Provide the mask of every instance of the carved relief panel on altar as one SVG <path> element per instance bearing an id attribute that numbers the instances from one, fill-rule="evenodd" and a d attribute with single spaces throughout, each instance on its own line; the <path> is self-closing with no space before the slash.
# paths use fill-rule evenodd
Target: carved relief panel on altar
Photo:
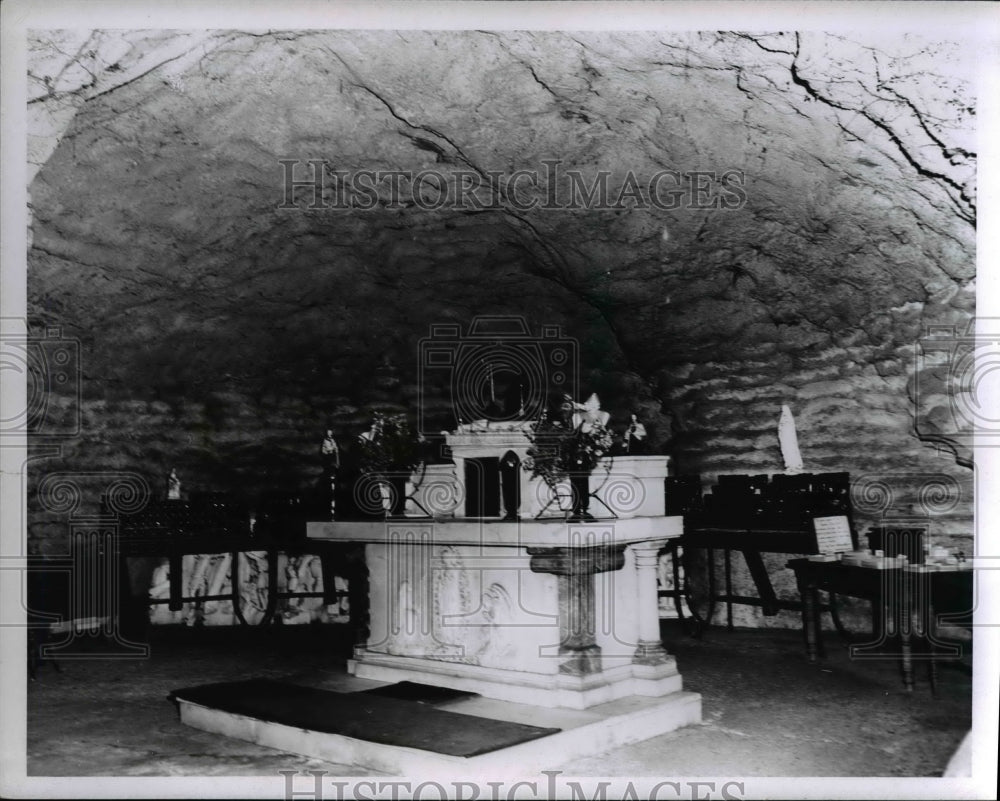
<path id="1" fill-rule="evenodd" d="M 518 550 L 449 545 L 429 546 L 430 529 L 417 526 L 391 534 L 389 544 L 369 544 L 367 556 L 370 570 L 370 637 L 366 648 L 372 652 L 499 668 L 517 664 L 523 670 L 551 674 L 559 668 L 553 649 L 560 639 L 554 576 L 531 573 L 527 556 Z"/>

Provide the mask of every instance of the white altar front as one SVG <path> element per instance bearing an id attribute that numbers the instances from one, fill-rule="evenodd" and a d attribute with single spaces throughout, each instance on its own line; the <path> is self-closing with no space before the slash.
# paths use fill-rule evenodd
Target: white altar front
<path id="1" fill-rule="evenodd" d="M 669 538 L 681 535 L 681 518 L 658 517 L 601 522 L 452 520 L 309 523 L 310 538 L 363 542 L 369 572 L 370 634 L 365 646 L 357 648 L 348 670 L 358 677 L 388 681 L 412 681 L 476 692 L 484 696 L 548 707 L 585 708 L 630 695 L 661 696 L 681 690 L 681 676 L 660 641 L 657 601 L 657 554 Z"/>
<path id="2" fill-rule="evenodd" d="M 364 543 L 369 578 L 370 632 L 366 645 L 357 647 L 348 669 L 357 677 L 388 681 L 411 681 L 471 691 L 488 697 L 546 707 L 586 708 L 628 696 L 665 696 L 681 691 L 681 675 L 660 641 L 657 590 L 658 551 L 682 532 L 682 517 L 665 517 L 663 481 L 669 471 L 666 456 L 616 457 L 597 467 L 591 479 L 595 520 L 569 521 L 553 500 L 553 490 L 520 468 L 518 509 L 503 509 L 497 518 L 463 517 L 465 459 L 514 454 L 523 461 L 529 442 L 517 423 L 500 430 L 462 430 L 449 437 L 455 465 L 441 465 L 417 487 L 413 508 L 433 511 L 433 517 L 308 523 L 309 538 Z"/>

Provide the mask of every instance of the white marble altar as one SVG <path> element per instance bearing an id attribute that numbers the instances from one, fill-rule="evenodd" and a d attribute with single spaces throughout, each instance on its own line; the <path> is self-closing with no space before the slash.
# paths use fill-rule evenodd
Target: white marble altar
<path id="1" fill-rule="evenodd" d="M 572 521 L 553 499 L 551 490 L 519 465 L 530 444 L 520 423 L 499 431 L 461 430 L 449 438 L 456 464 L 431 466 L 411 482 L 405 516 L 378 520 L 307 523 L 308 538 L 363 544 L 369 584 L 369 633 L 364 645 L 356 646 L 341 687 L 348 691 L 370 687 L 374 683 L 407 681 L 478 693 L 448 707 L 453 711 L 489 719 L 508 720 L 561 729 L 543 738 L 463 759 L 346 736 L 312 731 L 182 702 L 181 719 L 190 725 L 300 754 L 355 763 L 390 773 L 478 774 L 519 775 L 701 722 L 701 696 L 682 690 L 682 677 L 660 641 L 657 589 L 658 555 L 670 539 L 682 534 L 682 518 L 664 516 L 664 483 L 669 463 L 664 456 L 618 457 L 599 466 L 591 478 L 593 520 Z M 499 487 L 480 481 L 478 504 L 490 492 L 489 507 L 500 514 L 490 517 L 466 518 L 464 476 L 497 480 Z M 507 461 L 506 469 L 464 470 L 464 459 Z M 502 482 L 518 480 L 518 494 Z"/>
<path id="2" fill-rule="evenodd" d="M 590 477 L 592 520 L 569 521 L 563 497 L 523 466 L 531 446 L 529 421 L 494 423 L 480 420 L 445 434 L 454 464 L 429 466 L 410 486 L 411 500 L 403 517 L 377 521 L 315 522 L 306 526 L 309 538 L 364 543 L 369 579 L 369 636 L 365 645 L 357 648 L 349 669 L 358 677 L 390 681 L 406 680 L 472 691 L 488 697 L 548 707 L 586 708 L 631 695 L 662 696 L 681 690 L 681 676 L 660 642 L 657 588 L 658 553 L 669 539 L 682 534 L 682 517 L 665 517 L 664 481 L 670 469 L 667 456 L 621 456 L 602 460 Z M 490 517 L 467 517 L 471 508 L 495 510 Z M 481 460 L 481 469 L 466 469 L 470 460 Z M 466 478 L 479 486 L 465 487 Z"/>
<path id="3" fill-rule="evenodd" d="M 662 696 L 682 689 L 675 663 L 660 644 L 656 587 L 658 550 L 682 532 L 681 518 L 660 516 L 598 522 L 449 520 L 309 523 L 309 538 L 365 543 L 365 556 L 369 571 L 370 633 L 366 646 L 357 648 L 350 670 L 358 677 L 390 681 L 408 680 L 473 691 L 489 697 L 542 706 L 585 708 L 629 695 Z"/>

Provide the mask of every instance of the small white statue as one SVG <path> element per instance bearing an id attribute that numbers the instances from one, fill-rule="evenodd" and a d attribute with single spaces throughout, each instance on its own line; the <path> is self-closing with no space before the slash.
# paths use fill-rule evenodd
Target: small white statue
<path id="1" fill-rule="evenodd" d="M 331 429 L 327 429 L 326 434 L 321 446 L 321 455 L 323 460 L 324 472 L 328 475 L 334 474 L 340 465 L 340 460 L 339 449 Z"/>
<path id="2" fill-rule="evenodd" d="M 168 479 L 167 500 L 181 500 L 181 483 L 175 469 L 172 469 Z"/>
<path id="3" fill-rule="evenodd" d="M 778 428 L 779 445 L 785 466 L 785 474 L 794 475 L 802 472 L 804 468 L 803 461 L 800 453 L 794 419 L 791 411 L 788 405 L 782 405 Z"/>
<path id="4" fill-rule="evenodd" d="M 636 414 L 631 414 L 631 420 L 626 433 L 626 439 L 625 446 L 626 452 L 630 452 L 646 437 L 647 433 L 645 427 L 637 418 Z"/>
<path id="5" fill-rule="evenodd" d="M 334 519 L 336 512 L 336 484 L 337 476 L 340 466 L 340 456 L 339 449 L 331 429 L 327 429 L 325 437 L 321 445 L 321 454 L 324 478 L 328 485 L 330 512 L 330 518 Z"/>

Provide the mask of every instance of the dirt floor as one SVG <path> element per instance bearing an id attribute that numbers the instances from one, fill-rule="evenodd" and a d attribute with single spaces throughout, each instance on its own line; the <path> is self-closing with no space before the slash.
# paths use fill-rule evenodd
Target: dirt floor
<path id="1" fill-rule="evenodd" d="M 916 689 L 908 694 L 902 685 L 898 661 L 890 657 L 850 660 L 846 645 L 832 633 L 825 634 L 828 656 L 819 664 L 808 664 L 799 631 L 709 629 L 700 640 L 689 636 L 673 623 L 664 623 L 664 642 L 676 658 L 687 689 L 703 695 L 703 724 L 555 767 L 578 776 L 848 776 L 919 777 L 939 776 L 971 723 L 971 654 L 939 668 L 939 696 L 931 695 L 925 663 L 916 663 Z M 363 776 L 372 772 L 356 766 L 334 765 L 182 726 L 168 693 L 184 686 L 254 677 L 285 678 L 302 684 L 319 684 L 331 670 L 344 670 L 349 644 L 345 627 L 338 626 L 197 629 L 164 627 L 148 630 L 149 658 L 129 659 L 95 658 L 101 642 L 84 640 L 72 646 L 73 657 L 42 665 L 28 688 L 28 776 L 276 776 L 279 770 L 326 770 L 330 775 Z"/>

